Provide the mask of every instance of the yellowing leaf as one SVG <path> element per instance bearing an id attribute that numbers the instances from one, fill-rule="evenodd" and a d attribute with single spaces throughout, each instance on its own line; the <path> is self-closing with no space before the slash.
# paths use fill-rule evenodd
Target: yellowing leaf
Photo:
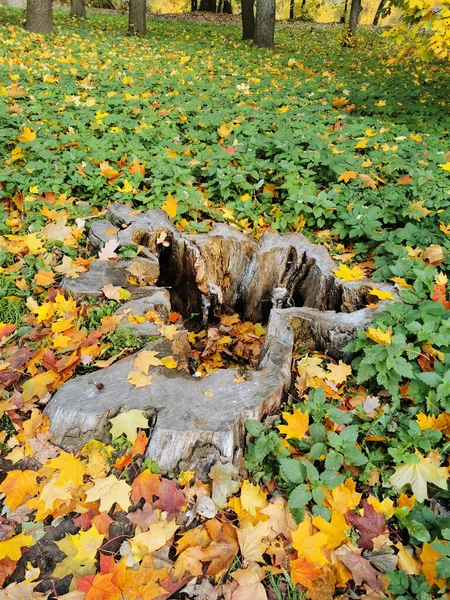
<path id="1" fill-rule="evenodd" d="M 338 269 L 333 270 L 334 275 L 340 279 L 344 281 L 351 281 L 360 280 L 364 278 L 364 274 L 358 266 L 350 268 L 344 264 L 340 264 Z"/>
<path id="2" fill-rule="evenodd" d="M 84 465 L 81 463 L 80 459 L 71 454 L 62 450 L 59 456 L 48 461 L 45 466 L 55 470 L 59 470 L 60 472 L 55 482 L 56 485 L 61 486 L 67 483 L 69 483 L 78 488 L 83 484 L 83 477 L 85 473 Z"/>
<path id="3" fill-rule="evenodd" d="M 309 428 L 309 416 L 308 412 L 303 412 L 296 408 L 294 408 L 293 413 L 283 412 L 282 416 L 288 425 L 282 425 L 276 426 L 280 433 L 286 435 L 286 439 L 290 439 L 294 438 L 302 440 Z"/>
<path id="4" fill-rule="evenodd" d="M 23 142 L 29 142 L 33 141 L 36 137 L 36 132 L 24 125 L 23 130 L 23 134 L 22 134 L 17 137 L 18 141 Z"/>
<path id="5" fill-rule="evenodd" d="M 449 475 L 449 471 L 448 467 L 440 467 L 441 459 L 439 452 L 435 451 L 431 452 L 427 457 L 423 457 L 417 450 L 416 455 L 418 458 L 418 462 L 407 464 L 403 463 L 396 466 L 394 474 L 389 479 L 394 489 L 401 489 L 408 484 L 415 495 L 418 502 L 422 502 L 428 498 L 427 484 L 431 483 L 440 488 L 446 490 Z"/>
<path id="6" fill-rule="evenodd" d="M 136 535 L 131 541 L 132 546 L 136 544 L 146 547 L 146 553 L 151 553 L 161 548 L 171 539 L 178 528 L 178 526 L 175 519 L 169 522 L 165 521 L 151 524 L 149 527 L 147 532 Z"/>
<path id="7" fill-rule="evenodd" d="M 173 356 L 166 356 L 161 359 L 161 364 L 167 368 L 170 369 L 174 369 L 176 368 L 178 364 L 176 360 L 175 360 Z"/>
<path id="8" fill-rule="evenodd" d="M 379 344 L 384 345 L 391 344 L 392 338 L 392 332 L 390 329 L 385 332 L 379 327 L 377 328 L 369 328 L 365 333 L 370 339 Z"/>
<path id="9" fill-rule="evenodd" d="M 97 531 L 96 527 L 92 526 L 88 531 L 82 531 L 75 535 L 69 535 L 76 550 L 76 554 L 73 560 L 87 560 L 94 559 L 98 550 L 102 544 L 105 536 Z"/>
<path id="10" fill-rule="evenodd" d="M 353 171 L 344 171 L 338 178 L 338 182 L 343 181 L 346 183 L 347 183 L 351 180 L 355 179 L 357 177 L 357 173 Z"/>
<path id="11" fill-rule="evenodd" d="M 321 567 L 330 562 L 321 550 L 326 546 L 328 539 L 328 535 L 321 532 L 312 535 L 311 526 L 308 515 L 304 520 L 292 534 L 293 543 L 292 544 L 294 549 L 297 550 L 298 557 L 304 557 L 311 563 Z"/>
<path id="12" fill-rule="evenodd" d="M 36 472 L 29 470 L 19 471 L 21 470 L 14 470 L 8 472 L 6 477 L 0 485 L 0 493 L 5 494 L 4 504 L 11 510 L 13 510 L 20 506 L 25 499 L 38 493 L 39 489 L 36 480 L 38 475 Z"/>
<path id="13" fill-rule="evenodd" d="M 266 495 L 259 486 L 255 486 L 247 480 L 245 480 L 242 485 L 240 498 L 241 502 L 242 508 L 253 516 L 257 515 L 256 514 L 257 510 L 261 509 L 267 506 Z"/>
<path id="14" fill-rule="evenodd" d="M 177 327 L 174 325 L 164 325 L 158 330 L 167 340 L 172 341 L 174 336 L 177 331 Z"/>
<path id="15" fill-rule="evenodd" d="M 110 475 L 109 477 L 97 479 L 93 487 L 87 490 L 86 497 L 86 502 L 94 502 L 100 499 L 100 512 L 108 512 L 113 505 L 117 503 L 123 511 L 127 511 L 130 505 L 130 499 L 131 488 L 125 481 L 117 479 L 115 475 Z"/>
<path id="16" fill-rule="evenodd" d="M 125 412 L 123 412 L 108 421 L 112 424 L 110 432 L 113 440 L 118 438 L 123 434 L 132 445 L 137 437 L 137 432 L 138 428 L 144 429 L 148 428 L 148 420 L 143 414 L 142 410 L 133 409 Z"/>
<path id="17" fill-rule="evenodd" d="M 363 139 L 356 143 L 354 147 L 356 149 L 363 149 L 367 147 L 367 139 L 363 138 Z"/>
<path id="18" fill-rule="evenodd" d="M 7 557 L 13 560 L 17 560 L 22 557 L 21 548 L 29 546 L 34 543 L 33 537 L 30 535 L 26 535 L 23 532 L 7 540 L 0 542 L 0 560 Z"/>
<path id="19" fill-rule="evenodd" d="M 443 164 L 439 164 L 439 167 L 443 169 L 443 170 L 450 171 L 450 162 L 447 162 Z"/>
<path id="20" fill-rule="evenodd" d="M 137 369 L 143 373 L 148 374 L 150 366 L 159 366 L 164 363 L 157 357 L 157 352 L 149 350 L 145 350 L 136 355 L 133 363 L 133 367 Z"/>
<path id="21" fill-rule="evenodd" d="M 351 374 L 352 370 L 351 366 L 347 365 L 340 359 L 338 364 L 330 363 L 327 367 L 328 371 L 326 374 L 326 379 L 338 386 L 345 382 Z"/>
<path id="22" fill-rule="evenodd" d="M 312 518 L 312 524 L 321 532 L 327 535 L 326 548 L 330 549 L 337 548 L 347 541 L 348 537 L 347 532 L 351 531 L 351 527 L 341 512 L 333 511 L 330 523 L 320 516 Z"/>
<path id="23" fill-rule="evenodd" d="M 55 276 L 53 272 L 41 269 L 36 273 L 35 278 L 35 280 L 36 284 L 40 286 L 47 287 L 53 285 L 53 284 L 55 280 Z"/>
<path id="24" fill-rule="evenodd" d="M 135 388 L 139 388 L 148 386 L 152 384 L 152 375 L 146 375 L 140 371 L 133 371 L 128 373 L 126 380 L 129 384 L 134 386 Z"/>
<path id="25" fill-rule="evenodd" d="M 389 292 L 383 291 L 376 288 L 372 287 L 370 291 L 370 294 L 375 296 L 379 298 L 381 300 L 390 300 L 395 301 L 395 299 L 393 295 Z"/>
<path id="26" fill-rule="evenodd" d="M 218 128 L 218 132 L 221 137 L 224 138 L 231 134 L 232 132 L 232 127 L 228 128 L 226 124 L 224 123 Z"/>
<path id="27" fill-rule="evenodd" d="M 178 199 L 174 197 L 169 193 L 166 198 L 166 202 L 161 206 L 161 209 L 165 211 L 168 215 L 169 217 L 173 218 L 175 217 L 177 213 L 177 209 Z"/>
<path id="28" fill-rule="evenodd" d="M 129 85 L 133 82 L 133 78 L 131 76 L 127 75 L 128 76 L 124 76 L 121 80 L 124 85 Z"/>

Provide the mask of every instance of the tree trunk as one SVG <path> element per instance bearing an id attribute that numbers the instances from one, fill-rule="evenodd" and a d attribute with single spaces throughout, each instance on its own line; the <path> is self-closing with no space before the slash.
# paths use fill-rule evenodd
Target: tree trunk
<path id="1" fill-rule="evenodd" d="M 232 8 L 231 1 L 229 0 L 224 0 L 223 5 L 223 13 L 228 14 L 232 14 Z"/>
<path id="2" fill-rule="evenodd" d="M 349 24 L 349 31 L 352 36 L 355 34 L 359 20 L 362 9 L 361 0 L 352 0 L 350 11 Z"/>
<path id="3" fill-rule="evenodd" d="M 255 26 L 254 5 L 254 0 L 241 0 L 242 15 L 242 24 L 243 34 L 242 39 L 253 39 L 254 35 Z"/>
<path id="4" fill-rule="evenodd" d="M 258 46 L 264 48 L 274 48 L 275 16 L 275 0 L 256 0 L 256 16 L 254 42 Z"/>
<path id="5" fill-rule="evenodd" d="M 25 29 L 34 33 L 49 33 L 53 30 L 52 9 L 52 0 L 27 0 Z"/>
<path id="6" fill-rule="evenodd" d="M 198 4 L 197 0 L 191 0 L 191 12 L 194 12 L 198 10 Z"/>
<path id="7" fill-rule="evenodd" d="M 303 10 L 306 4 L 306 0 L 302 0 L 302 4 L 301 6 Z"/>
<path id="8" fill-rule="evenodd" d="M 294 20 L 295 16 L 294 12 L 295 4 L 295 0 L 290 0 L 289 14 L 289 18 L 290 20 Z"/>
<path id="9" fill-rule="evenodd" d="M 379 4 L 375 15 L 373 21 L 373 25 L 376 26 L 377 26 L 382 13 L 385 6 L 387 2 L 387 0 L 381 0 Z"/>
<path id="10" fill-rule="evenodd" d="M 84 0 L 71 0 L 71 9 L 70 13 L 72 17 L 73 16 L 80 18 L 86 18 L 86 12 Z"/>
<path id="11" fill-rule="evenodd" d="M 146 31 L 146 0 L 129 0 L 129 19 L 128 30 L 129 34 L 135 35 L 133 34 L 145 35 Z"/>
<path id="12" fill-rule="evenodd" d="M 348 6 L 348 0 L 345 0 L 344 7 L 344 12 L 340 20 L 341 23 L 345 23 L 346 21 Z"/>
<path id="13" fill-rule="evenodd" d="M 200 4 L 199 9 L 201 11 L 212 12 L 216 12 L 216 0 L 200 0 Z"/>

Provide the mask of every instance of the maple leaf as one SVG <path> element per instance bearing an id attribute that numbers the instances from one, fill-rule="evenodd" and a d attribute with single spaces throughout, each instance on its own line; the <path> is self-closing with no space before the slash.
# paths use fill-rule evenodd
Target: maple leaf
<path id="1" fill-rule="evenodd" d="M 346 381 L 351 374 L 352 370 L 351 366 L 347 365 L 340 359 L 338 364 L 331 363 L 327 365 L 328 372 L 326 374 L 326 379 L 338 386 Z"/>
<path id="2" fill-rule="evenodd" d="M 408 548 L 404 546 L 401 542 L 397 542 L 395 546 L 398 550 L 397 558 L 398 560 L 398 567 L 403 570 L 409 575 L 419 575 L 421 568 L 420 562 L 414 558 L 413 553 L 408 551 Z"/>
<path id="3" fill-rule="evenodd" d="M 376 288 L 372 287 L 369 292 L 370 294 L 375 296 L 381 300 L 390 300 L 395 301 L 395 299 L 393 295 L 389 292 L 383 291 Z"/>
<path id="4" fill-rule="evenodd" d="M 160 598 L 162 600 L 167 597 L 167 589 L 160 586 L 159 582 L 165 581 L 169 570 L 165 567 L 159 569 L 155 567 L 153 557 L 148 553 L 143 559 L 138 570 L 127 569 L 124 583 L 122 587 L 123 596 L 128 599 L 133 600 L 152 600 Z"/>
<path id="5" fill-rule="evenodd" d="M 206 571 L 206 575 L 219 577 L 227 571 L 239 549 L 237 539 L 236 530 L 231 523 L 224 521 L 223 523 L 216 519 L 206 521 L 205 526 L 212 540 L 210 545 L 202 551 L 202 562 L 210 563 Z"/>
<path id="6" fill-rule="evenodd" d="M 302 440 L 309 428 L 309 415 L 307 411 L 303 412 L 299 409 L 294 407 L 292 414 L 287 412 L 282 412 L 282 416 L 288 425 L 282 425 L 276 426 L 280 433 L 285 435 L 287 439 L 294 439 Z"/>
<path id="7" fill-rule="evenodd" d="M 121 590 L 117 587 L 113 581 L 114 577 L 114 573 L 96 573 L 98 574 L 82 577 L 76 580 L 77 585 L 79 590 L 86 593 L 85 600 L 119 600 L 122 595 Z"/>
<path id="8" fill-rule="evenodd" d="M 21 505 L 24 500 L 29 497 L 34 496 L 38 493 L 39 489 L 36 479 L 37 479 L 38 473 L 30 470 L 25 470 L 23 471 L 17 470 L 9 471 L 0 486 L 0 493 L 5 494 L 5 504 L 11 511 Z"/>
<path id="9" fill-rule="evenodd" d="M 425 542 L 423 545 L 422 550 L 420 555 L 420 559 L 422 563 L 422 571 L 424 575 L 427 582 L 430 586 L 435 585 L 439 588 L 443 587 L 446 583 L 445 579 L 437 579 L 436 570 L 436 562 L 444 556 L 436 551 L 429 543 Z"/>
<path id="10" fill-rule="evenodd" d="M 55 279 L 55 275 L 52 271 L 40 269 L 36 274 L 35 277 L 35 281 L 37 285 L 45 287 L 48 287 L 54 284 Z"/>
<path id="11" fill-rule="evenodd" d="M 344 264 L 340 264 L 338 269 L 333 270 L 334 275 L 338 278 L 344 281 L 353 281 L 360 280 L 364 279 L 364 274 L 361 269 L 357 266 L 350 268 Z"/>
<path id="12" fill-rule="evenodd" d="M 158 332 L 170 341 L 172 341 L 174 336 L 177 332 L 177 327 L 174 325 L 163 325 L 162 327 L 158 329 Z"/>
<path id="13" fill-rule="evenodd" d="M 73 454 L 62 451 L 59 456 L 48 461 L 45 466 L 55 470 L 61 470 L 55 482 L 55 485 L 60 486 L 70 482 L 77 488 L 83 486 L 83 477 L 85 473 L 85 469 L 79 458 L 75 457 Z"/>
<path id="14" fill-rule="evenodd" d="M 256 565 L 252 565 L 244 569 L 239 569 L 233 572 L 231 576 L 240 586 L 232 593 L 231 600 L 249 600 L 250 598 L 253 600 L 267 600 L 267 595 L 264 587 L 261 582 L 265 576 L 263 569 Z"/>
<path id="15" fill-rule="evenodd" d="M 7 540 L 0 542 L 0 560 L 6 557 L 12 560 L 18 560 L 22 555 L 21 548 L 29 546 L 34 543 L 33 537 L 31 535 L 27 535 L 23 533 L 18 534 Z"/>
<path id="16" fill-rule="evenodd" d="M 349 510 L 354 508 L 359 505 L 362 494 L 356 492 L 356 482 L 351 478 L 347 478 L 345 482 L 336 487 L 330 493 L 327 489 L 325 493 L 325 500 L 327 505 L 332 509 L 344 514 Z"/>
<path id="17" fill-rule="evenodd" d="M 242 505 L 242 508 L 253 516 L 255 516 L 258 510 L 267 506 L 266 495 L 259 486 L 254 485 L 247 480 L 245 480 L 242 485 L 241 492 L 240 500 Z"/>
<path id="18" fill-rule="evenodd" d="M 132 371 L 128 373 L 126 380 L 129 384 L 134 386 L 136 388 L 140 388 L 150 386 L 152 383 L 152 375 L 146 375 L 140 371 Z"/>
<path id="19" fill-rule="evenodd" d="M 168 369 L 172 369 L 176 368 L 178 364 L 176 360 L 175 360 L 173 356 L 166 356 L 161 359 L 161 363 L 164 367 Z"/>
<path id="20" fill-rule="evenodd" d="M 360 585 L 365 581 L 374 591 L 379 592 L 381 591 L 381 585 L 378 579 L 379 572 L 372 566 L 368 560 L 361 556 L 362 549 L 358 549 L 347 544 L 334 551 L 339 560 L 351 571 L 356 585 Z"/>
<path id="21" fill-rule="evenodd" d="M 158 352 L 153 351 L 149 350 L 145 350 L 136 355 L 133 363 L 133 367 L 137 369 L 143 373 L 148 374 L 150 366 L 159 366 L 162 364 L 161 360 L 157 356 Z"/>
<path id="22" fill-rule="evenodd" d="M 151 504 L 153 503 L 153 497 L 158 495 L 159 488 L 161 485 L 161 480 L 159 476 L 153 473 L 148 468 L 145 471 L 141 473 L 133 480 L 131 498 L 133 503 L 136 504 L 142 499 Z"/>
<path id="23" fill-rule="evenodd" d="M 167 479 L 162 479 L 157 491 L 158 500 L 153 504 L 153 508 L 157 509 L 159 508 L 167 512 L 167 517 L 169 520 L 176 517 L 186 502 L 184 494 L 178 487 L 175 481 Z"/>
<path id="24" fill-rule="evenodd" d="M 111 239 L 106 242 L 104 247 L 100 252 L 98 258 L 99 261 L 106 261 L 112 259 L 116 259 L 117 255 L 115 251 L 119 245 L 119 241 Z"/>
<path id="25" fill-rule="evenodd" d="M 391 344 L 392 338 L 392 332 L 390 328 L 385 332 L 379 327 L 377 328 L 368 328 L 366 332 L 364 332 L 371 340 L 377 343 L 382 345 L 386 345 Z"/>
<path id="26" fill-rule="evenodd" d="M 152 553 L 161 548 L 171 539 L 178 528 L 175 519 L 170 521 L 163 521 L 149 525 L 147 532 L 140 533 L 130 540 L 132 548 L 136 545 L 145 546 L 148 553 Z"/>
<path id="27" fill-rule="evenodd" d="M 313 517 L 312 524 L 321 532 L 327 535 L 326 548 L 331 549 L 341 546 L 348 538 L 347 534 L 349 527 L 345 517 L 342 513 L 333 510 L 330 523 L 320 516 Z"/>
<path id="28" fill-rule="evenodd" d="M 174 197 L 169 193 L 166 198 L 166 199 L 165 203 L 161 206 L 161 209 L 165 211 L 169 217 L 174 218 L 176 217 L 177 211 L 178 199 Z"/>
<path id="29" fill-rule="evenodd" d="M 403 463 L 396 466 L 394 473 L 389 479 L 394 489 L 400 489 L 409 484 L 419 503 L 422 502 L 428 498 L 427 484 L 431 483 L 442 489 L 446 490 L 450 470 L 446 467 L 440 467 L 441 457 L 438 451 L 430 452 L 428 456 L 424 457 L 416 450 L 415 458 L 415 462 L 407 464 Z"/>
<path id="30" fill-rule="evenodd" d="M 108 421 L 112 424 L 110 432 L 113 440 L 124 434 L 128 441 L 132 444 L 136 441 L 138 428 L 147 429 L 148 427 L 148 419 L 146 418 L 141 410 L 134 409 L 121 413 Z"/>
<path id="31" fill-rule="evenodd" d="M 230 462 L 223 464 L 218 460 L 212 467 L 209 473 L 209 476 L 212 481 L 212 499 L 218 508 L 225 508 L 228 497 L 237 492 L 239 488 L 239 481 L 233 478 L 238 478 L 238 469 Z"/>
<path id="32" fill-rule="evenodd" d="M 378 514 L 370 504 L 365 499 L 362 504 L 364 511 L 364 516 L 359 516 L 352 511 L 348 511 L 345 516 L 348 522 L 357 529 L 360 535 L 358 542 L 358 547 L 366 549 L 373 549 L 373 538 L 383 534 L 387 531 L 387 526 L 385 518 L 382 514 Z"/>
<path id="33" fill-rule="evenodd" d="M 357 177 L 357 173 L 353 171 L 344 171 L 338 178 L 338 182 L 343 181 L 346 183 L 347 183 L 351 180 L 356 178 Z"/>
<path id="34" fill-rule="evenodd" d="M 30 583 L 23 581 L 18 583 L 14 582 L 7 586 L 2 593 L 2 600 L 45 600 L 48 596 L 50 592 L 35 592 L 34 589 L 37 585 L 34 583 Z"/>
<path id="35" fill-rule="evenodd" d="M 269 544 L 268 540 L 265 542 L 261 541 L 268 536 L 270 531 L 270 525 L 268 521 L 260 521 L 256 524 L 248 523 L 247 525 L 238 529 L 237 534 L 239 544 L 244 562 L 244 564 L 250 564 L 254 562 L 264 562 L 263 555 L 266 551 Z"/>
<path id="36" fill-rule="evenodd" d="M 123 300 L 128 300 L 130 297 L 130 292 L 124 288 L 117 286 L 111 285 L 113 284 L 107 283 L 101 290 L 106 298 L 118 301 Z"/>
<path id="37" fill-rule="evenodd" d="M 105 536 L 97 531 L 96 527 L 92 526 L 89 530 L 81 532 L 75 535 L 70 535 L 74 547 L 76 551 L 75 560 L 81 561 L 94 559 L 98 550 L 102 544 Z"/>
<path id="38" fill-rule="evenodd" d="M 130 505 L 130 496 L 131 488 L 125 481 L 117 479 L 115 475 L 111 475 L 105 478 L 101 478 L 96 480 L 93 487 L 87 490 L 86 497 L 86 502 L 94 502 L 100 499 L 100 512 L 108 512 L 111 507 L 116 503 L 120 506 L 122 510 L 127 511 Z"/>
<path id="39" fill-rule="evenodd" d="M 297 550 L 298 557 L 304 557 L 310 562 L 321 567 L 330 562 L 323 553 L 322 550 L 326 545 L 328 540 L 328 535 L 321 532 L 320 533 L 312 534 L 311 524 L 308 516 L 305 516 L 304 520 L 292 534 L 293 543 L 292 544 L 294 549 Z"/>
<path id="40" fill-rule="evenodd" d="M 295 560 L 290 560 L 290 565 L 292 580 L 310 590 L 314 590 L 314 580 L 318 579 L 322 571 L 320 567 L 309 562 L 306 558 L 303 556 Z"/>
<path id="41" fill-rule="evenodd" d="M 18 141 L 23 142 L 29 142 L 33 141 L 36 137 L 36 132 L 34 131 L 30 128 L 26 126 L 23 126 L 23 134 L 17 136 Z"/>

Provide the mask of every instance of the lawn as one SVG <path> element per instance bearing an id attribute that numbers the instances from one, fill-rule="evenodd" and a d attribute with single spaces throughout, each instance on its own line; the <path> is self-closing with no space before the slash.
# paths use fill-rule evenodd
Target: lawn
<path id="1" fill-rule="evenodd" d="M 191 579 L 206 573 L 224 597 L 249 598 L 298 598 L 364 597 L 441 598 L 450 568 L 450 521 L 447 490 L 450 425 L 450 304 L 447 277 L 450 267 L 450 68 L 443 63 L 396 57 L 398 48 L 379 31 L 360 29 L 356 48 L 342 47 L 342 28 L 307 24 L 279 24 L 274 53 L 241 41 L 237 24 L 151 20 L 145 39 L 126 36 L 126 17 L 92 13 L 80 23 L 57 11 L 55 34 L 46 37 L 23 32 L 22 11 L 0 8 L 0 342 L 2 346 L 0 414 L 4 504 L 0 525 L 0 577 L 9 600 L 17 587 L 25 594 L 79 590 L 76 599 L 169 598 Z M 140 460 L 145 426 L 134 440 L 119 433 L 110 445 L 94 442 L 77 457 L 52 450 L 42 406 L 67 378 L 93 367 L 69 339 L 96 332 L 95 360 L 112 360 L 124 350 L 139 349 L 141 341 L 105 323 L 120 302 L 74 302 L 57 288 L 63 277 L 83 273 L 94 257 L 87 244 L 88 225 L 112 202 L 127 203 L 137 210 L 163 207 L 181 231 L 204 232 L 219 220 L 258 238 L 266 230 L 299 231 L 313 242 L 325 245 L 346 276 L 357 280 L 365 275 L 395 284 L 400 298 L 350 345 L 355 357 L 336 386 L 327 385 L 334 360 L 299 349 L 293 367 L 297 389 L 272 429 L 249 421 L 248 478 L 240 488 L 227 466 L 216 469 L 211 489 L 188 474 L 161 479 L 154 464 Z M 186 511 L 202 496 L 211 494 L 220 510 L 216 517 L 187 523 Z M 121 257 L 136 255 L 137 247 L 123 248 Z M 66 361 L 57 376 L 54 361 Z"/>

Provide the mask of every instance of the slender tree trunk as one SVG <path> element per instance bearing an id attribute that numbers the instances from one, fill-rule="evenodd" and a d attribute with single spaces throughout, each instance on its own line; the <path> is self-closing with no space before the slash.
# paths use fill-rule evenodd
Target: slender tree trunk
<path id="1" fill-rule="evenodd" d="M 306 4 L 306 0 L 302 0 L 302 6 L 301 4 L 302 10 L 304 8 Z"/>
<path id="2" fill-rule="evenodd" d="M 387 0 L 381 0 L 379 4 L 375 15 L 373 21 L 373 25 L 376 26 L 377 26 L 382 13 L 385 6 L 387 2 Z"/>
<path id="3" fill-rule="evenodd" d="M 224 12 L 223 11 L 223 0 L 218 0 L 217 9 L 216 9 L 218 13 Z"/>
<path id="4" fill-rule="evenodd" d="M 198 10 L 198 4 L 197 0 L 191 0 L 191 12 L 194 12 Z"/>
<path id="5" fill-rule="evenodd" d="M 52 9 L 52 0 L 27 0 L 25 29 L 31 32 L 38 33 L 49 33 L 53 30 Z"/>
<path id="6" fill-rule="evenodd" d="M 346 21 L 347 14 L 348 8 L 348 0 L 345 0 L 344 7 L 344 12 L 340 20 L 341 23 L 345 23 Z"/>
<path id="7" fill-rule="evenodd" d="M 216 12 L 216 0 L 200 0 L 200 4 L 199 9 L 201 11 L 213 12 Z"/>
<path id="8" fill-rule="evenodd" d="M 224 0 L 223 5 L 223 13 L 228 14 L 232 14 L 232 5 L 230 0 Z"/>
<path id="9" fill-rule="evenodd" d="M 290 0 L 289 14 L 289 18 L 290 20 L 294 20 L 295 16 L 295 0 Z"/>
<path id="10" fill-rule="evenodd" d="M 256 16 L 254 41 L 257 46 L 264 48 L 274 48 L 275 14 L 275 0 L 256 0 Z"/>
<path id="11" fill-rule="evenodd" d="M 243 35 L 242 39 L 253 39 L 254 35 L 255 27 L 254 4 L 254 0 L 241 0 L 242 15 L 242 21 Z"/>
<path id="12" fill-rule="evenodd" d="M 70 14 L 73 16 L 80 18 L 86 18 L 86 12 L 84 0 L 71 0 L 71 9 Z"/>
<path id="13" fill-rule="evenodd" d="M 349 31 L 352 36 L 355 34 L 359 20 L 361 12 L 362 12 L 362 7 L 361 0 L 352 0 L 350 11 L 349 24 Z"/>
<path id="14" fill-rule="evenodd" d="M 128 32 L 133 35 L 136 34 L 145 35 L 146 31 L 146 0 L 129 0 L 129 15 Z"/>

